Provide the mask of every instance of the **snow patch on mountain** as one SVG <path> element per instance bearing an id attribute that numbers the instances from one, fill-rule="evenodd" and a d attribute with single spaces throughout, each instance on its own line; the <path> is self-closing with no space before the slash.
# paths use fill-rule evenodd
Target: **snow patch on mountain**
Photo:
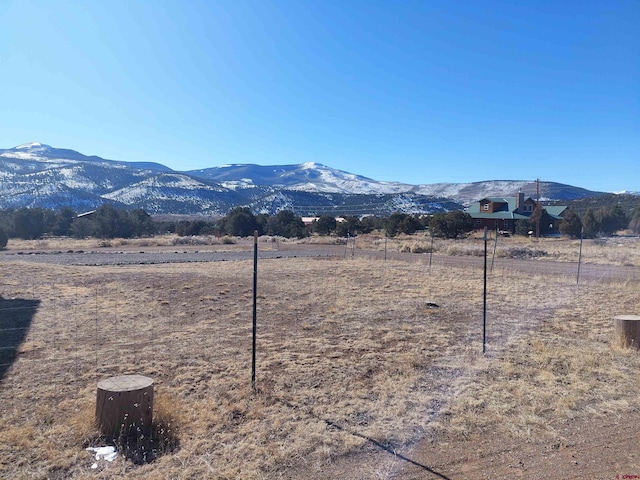
<path id="1" fill-rule="evenodd" d="M 204 191 L 215 192 L 222 192 L 224 189 L 218 186 L 207 185 L 189 176 L 178 174 L 162 174 L 147 178 L 137 183 L 102 195 L 104 199 L 116 200 L 126 204 L 133 204 L 139 202 L 141 199 L 151 197 L 163 199 L 174 198 L 191 198 L 192 200 Z"/>
<path id="2" fill-rule="evenodd" d="M 247 178 L 244 178 L 237 181 L 224 181 L 220 182 L 220 185 L 225 188 L 232 190 L 252 188 L 257 188 L 257 185 L 254 184 L 252 180 Z"/>
<path id="3" fill-rule="evenodd" d="M 28 143 L 20 145 L 14 148 L 17 150 L 29 150 L 32 152 L 42 152 L 51 150 L 52 147 L 48 145 L 42 144 L 38 142 L 30 142 L 32 143 Z"/>

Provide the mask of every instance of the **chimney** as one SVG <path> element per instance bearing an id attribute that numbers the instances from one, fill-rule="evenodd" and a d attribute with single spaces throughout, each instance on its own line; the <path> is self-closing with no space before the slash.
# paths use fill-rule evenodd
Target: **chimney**
<path id="1" fill-rule="evenodd" d="M 524 193 L 519 191 L 517 196 L 516 199 L 516 211 L 520 211 L 524 206 Z"/>

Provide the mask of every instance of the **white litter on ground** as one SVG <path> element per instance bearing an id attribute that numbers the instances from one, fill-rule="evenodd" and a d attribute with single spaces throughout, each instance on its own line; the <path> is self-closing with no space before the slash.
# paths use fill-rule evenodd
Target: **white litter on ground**
<path id="1" fill-rule="evenodd" d="M 95 470 L 98 466 L 97 460 L 98 461 L 102 459 L 106 460 L 110 462 L 114 460 L 117 456 L 116 447 L 112 446 L 106 446 L 102 447 L 92 447 L 86 448 L 87 451 L 95 453 L 96 462 L 90 467 Z"/>

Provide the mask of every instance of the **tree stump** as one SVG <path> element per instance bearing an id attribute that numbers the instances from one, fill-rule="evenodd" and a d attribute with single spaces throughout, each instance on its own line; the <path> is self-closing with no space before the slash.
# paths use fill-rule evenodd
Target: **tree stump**
<path id="1" fill-rule="evenodd" d="M 123 375 L 109 378 L 99 381 L 97 389 L 96 416 L 97 423 L 102 433 L 111 438 L 127 437 L 150 431 L 152 422 L 153 398 L 153 382 L 150 378 L 139 375 Z"/>
<path id="2" fill-rule="evenodd" d="M 640 349 L 640 315 L 621 315 L 614 317 L 615 336 L 617 345 L 624 348 L 631 348 Z"/>

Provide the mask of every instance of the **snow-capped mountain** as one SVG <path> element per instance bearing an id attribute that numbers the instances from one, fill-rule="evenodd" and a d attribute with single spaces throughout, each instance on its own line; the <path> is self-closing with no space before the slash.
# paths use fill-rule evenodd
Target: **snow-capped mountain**
<path id="1" fill-rule="evenodd" d="M 292 190 L 311 192 L 355 194 L 390 194 L 410 192 L 414 187 L 406 184 L 376 181 L 362 176 L 331 168 L 315 162 L 293 165 L 265 166 L 251 164 L 237 165 L 224 165 L 207 169 L 191 171 L 188 173 L 230 185 L 248 187 L 254 185 L 267 185 Z"/>
<path id="2" fill-rule="evenodd" d="M 304 163 L 296 165 L 264 166 L 250 164 L 238 165 L 228 165 L 187 172 L 193 175 L 217 181 L 230 188 L 245 188 L 257 185 L 268 185 L 282 189 L 308 192 L 377 195 L 413 194 L 431 197 L 451 199 L 461 203 L 469 203 L 485 197 L 496 197 L 513 196 L 520 191 L 535 198 L 537 191 L 536 181 L 528 181 L 495 180 L 467 183 L 441 183 L 421 185 L 413 185 L 397 182 L 383 182 L 328 167 L 318 163 Z M 598 193 L 577 187 L 551 182 L 540 182 L 540 200 L 567 200 L 592 196 Z"/>
<path id="3" fill-rule="evenodd" d="M 0 208 L 41 207 L 54 209 L 63 206 L 69 206 L 75 209 L 90 209 L 108 202 L 124 207 L 143 208 L 150 213 L 191 213 L 195 212 L 210 213 L 223 213 L 241 200 L 234 192 L 214 182 L 196 178 L 184 173 L 175 172 L 164 165 L 148 162 L 127 162 L 108 160 L 95 156 L 86 156 L 73 150 L 59 149 L 38 143 L 32 143 L 0 151 Z"/>
<path id="4" fill-rule="evenodd" d="M 315 163 L 272 166 L 248 165 L 228 165 L 184 172 L 177 172 L 159 163 L 114 161 L 95 156 L 87 156 L 73 150 L 56 148 L 36 142 L 0 151 L 0 208 L 18 208 L 24 206 L 55 208 L 69 206 L 75 209 L 90 209 L 107 202 L 130 208 L 142 208 L 151 213 L 223 214 L 235 206 L 250 206 L 255 212 L 274 213 L 282 209 L 291 209 L 302 215 L 335 214 L 372 214 L 387 215 L 396 211 L 408 213 L 430 213 L 462 208 L 463 204 L 486 197 L 514 196 L 519 190 L 530 196 L 536 196 L 537 184 L 529 181 L 492 181 L 450 184 L 411 185 L 397 182 L 382 182 Z M 567 200 L 592 196 L 598 194 L 581 188 L 550 182 L 539 182 L 541 199 Z"/>

